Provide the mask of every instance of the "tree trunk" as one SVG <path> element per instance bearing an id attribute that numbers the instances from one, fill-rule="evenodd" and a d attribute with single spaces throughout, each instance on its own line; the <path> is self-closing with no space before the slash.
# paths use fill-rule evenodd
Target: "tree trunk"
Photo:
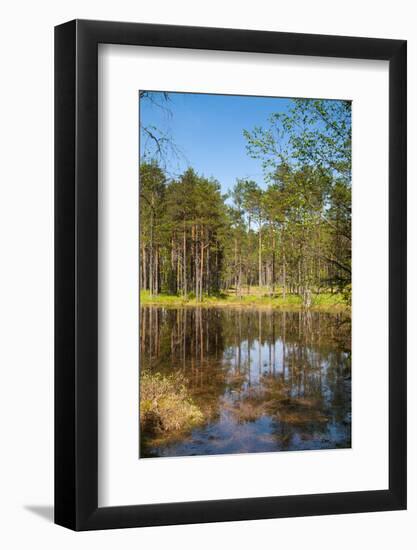
<path id="1" fill-rule="evenodd" d="M 240 253 L 239 260 L 239 273 L 238 282 L 239 290 L 239 294 L 240 300 L 242 297 L 241 287 L 242 273 L 242 260 L 241 255 Z"/>
<path id="2" fill-rule="evenodd" d="M 262 277 L 262 234 L 261 229 L 262 225 L 262 221 L 260 218 L 259 222 L 258 239 L 258 273 L 259 271 L 258 279 L 258 283 L 261 288 L 263 282 Z"/>
<path id="3" fill-rule="evenodd" d="M 275 292 L 275 244 L 276 246 L 275 234 L 274 230 L 272 230 L 272 294 L 276 293 Z"/>
<path id="4" fill-rule="evenodd" d="M 149 289 L 150 295 L 152 298 L 153 294 L 153 285 L 154 281 L 153 264 L 153 206 L 151 209 L 151 214 L 150 235 L 150 244 L 149 265 Z"/>
<path id="5" fill-rule="evenodd" d="M 204 267 L 204 246 L 203 239 L 201 236 L 200 251 L 200 301 L 202 301 L 203 279 Z"/>
<path id="6" fill-rule="evenodd" d="M 238 280 L 237 271 L 237 239 L 235 236 L 234 243 L 234 277 L 235 291 L 236 297 L 238 294 L 238 283 L 237 278 Z"/>
<path id="7" fill-rule="evenodd" d="M 283 253 L 282 266 L 282 270 L 283 276 L 282 274 L 283 279 L 282 283 L 283 285 L 282 294 L 284 301 L 286 298 L 286 263 L 285 252 Z"/>
<path id="8" fill-rule="evenodd" d="M 187 266 L 186 245 L 186 231 L 185 222 L 184 220 L 183 235 L 183 295 L 186 296 L 187 294 Z"/>

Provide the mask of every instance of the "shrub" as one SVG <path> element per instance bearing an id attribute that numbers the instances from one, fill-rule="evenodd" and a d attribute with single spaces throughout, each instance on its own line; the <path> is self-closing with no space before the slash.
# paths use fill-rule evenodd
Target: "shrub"
<path id="1" fill-rule="evenodd" d="M 170 432 L 187 430 L 203 421 L 203 415 L 199 408 L 195 405 L 189 395 L 186 385 L 186 380 L 179 372 L 168 376 L 164 376 L 159 373 L 154 374 L 145 371 L 141 376 L 140 383 L 140 421 L 141 429 L 148 433 L 159 434 Z"/>

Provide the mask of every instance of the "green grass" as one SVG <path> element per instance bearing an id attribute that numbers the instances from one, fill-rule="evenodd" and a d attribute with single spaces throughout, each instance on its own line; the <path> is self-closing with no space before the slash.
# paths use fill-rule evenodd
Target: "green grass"
<path id="1" fill-rule="evenodd" d="M 141 305 L 158 305 L 168 307 L 186 307 L 190 306 L 211 307 L 260 307 L 293 310 L 299 310 L 303 308 L 302 299 L 299 295 L 288 294 L 284 300 L 280 291 L 273 296 L 270 296 L 266 288 L 253 287 L 250 294 L 245 290 L 240 297 L 231 291 L 217 295 L 204 295 L 202 301 L 197 301 L 193 295 L 187 297 L 176 295 L 162 294 L 150 296 L 148 291 L 142 290 L 140 294 Z M 342 294 L 336 293 L 321 293 L 312 295 L 312 301 L 311 310 L 322 311 L 346 311 L 351 308 Z"/>

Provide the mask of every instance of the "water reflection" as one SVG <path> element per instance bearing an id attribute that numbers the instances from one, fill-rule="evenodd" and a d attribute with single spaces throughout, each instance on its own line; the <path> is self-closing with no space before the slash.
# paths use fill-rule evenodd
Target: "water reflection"
<path id="1" fill-rule="evenodd" d="M 178 308 L 146 307 L 141 309 L 140 344 L 142 369 L 168 374 L 175 370 L 181 371 L 188 381 L 188 388 L 193 399 L 203 412 L 206 422 L 203 426 L 174 439 L 153 439 L 150 434 L 141 433 L 140 457 L 194 455 L 351 447 L 351 414 L 350 317 L 314 312 L 284 312 L 272 310 L 217 308 Z"/>

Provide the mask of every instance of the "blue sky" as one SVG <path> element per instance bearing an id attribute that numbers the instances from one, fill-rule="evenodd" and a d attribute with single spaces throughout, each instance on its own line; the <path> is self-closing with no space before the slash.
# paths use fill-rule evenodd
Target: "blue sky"
<path id="1" fill-rule="evenodd" d="M 287 112 L 291 103 L 290 99 L 182 93 L 169 93 L 169 101 L 164 101 L 160 93 L 154 93 L 150 99 L 140 100 L 140 116 L 142 126 L 152 126 L 172 138 L 175 145 L 181 153 L 177 161 L 168 157 L 167 169 L 173 173 L 177 173 L 191 166 L 200 174 L 217 179 L 221 185 L 223 194 L 227 192 L 236 184 L 236 178 L 251 178 L 263 187 L 263 175 L 260 161 L 249 157 L 246 151 L 246 141 L 243 135 L 243 129 L 251 130 L 256 126 L 268 127 L 268 116 L 274 112 Z M 141 153 L 143 153 L 144 139 L 141 139 Z"/>

